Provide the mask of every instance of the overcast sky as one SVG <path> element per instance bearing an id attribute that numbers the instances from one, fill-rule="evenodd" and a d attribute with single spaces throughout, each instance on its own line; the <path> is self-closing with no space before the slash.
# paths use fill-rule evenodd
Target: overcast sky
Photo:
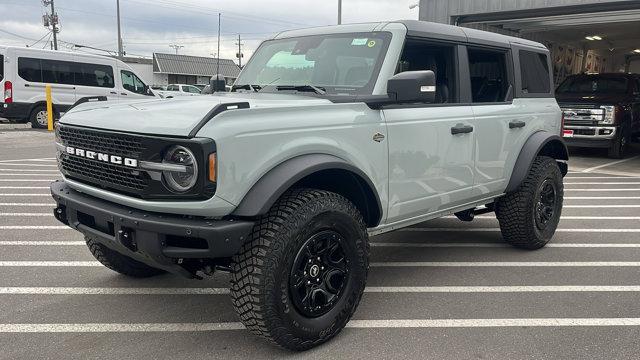
<path id="1" fill-rule="evenodd" d="M 223 58 L 234 58 L 237 48 L 237 34 L 242 33 L 245 57 L 248 57 L 261 41 L 276 32 L 289 29 L 335 24 L 337 20 L 337 0 L 120 0 L 125 51 L 131 55 L 151 56 L 151 52 L 175 52 L 168 44 L 177 44 L 185 47 L 179 50 L 181 54 L 209 56 L 217 50 L 217 13 L 222 12 L 222 27 L 221 54 Z M 62 46 L 70 46 L 68 43 L 86 45 L 115 51 L 117 47 L 116 22 L 116 0 L 55 0 L 56 11 L 60 19 L 59 39 Z M 32 45 L 39 48 L 48 47 L 48 31 L 42 24 L 42 17 L 46 10 L 41 0 L 0 0 L 0 45 Z M 418 19 L 418 9 L 409 10 L 409 6 L 419 0 L 343 0 L 343 23 L 401 19 Z"/>

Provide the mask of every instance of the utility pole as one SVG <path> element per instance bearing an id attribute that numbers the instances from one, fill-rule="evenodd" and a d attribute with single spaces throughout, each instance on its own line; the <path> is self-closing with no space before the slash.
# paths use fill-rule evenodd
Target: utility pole
<path id="1" fill-rule="evenodd" d="M 242 60 L 243 56 L 242 49 L 241 34 L 238 34 L 238 42 L 235 44 L 238 45 L 238 52 L 236 55 L 236 56 L 238 59 L 238 65 L 241 70 L 242 68 Z"/>
<path id="2" fill-rule="evenodd" d="M 175 44 L 171 44 L 168 46 L 174 49 L 175 49 L 176 56 L 178 53 L 179 49 L 184 47 L 185 46 Z"/>
<path id="3" fill-rule="evenodd" d="M 53 39 L 53 46 L 54 50 L 58 50 L 57 38 L 59 19 L 54 7 L 54 0 L 42 0 L 43 6 L 51 6 L 51 14 L 45 14 L 43 17 L 43 23 L 45 27 L 49 28 L 50 25 L 52 29 Z"/>
<path id="4" fill-rule="evenodd" d="M 218 76 L 220 73 L 220 49 L 221 21 L 221 13 L 219 13 L 218 16 L 218 32 L 217 51 L 217 65 L 216 76 L 216 80 L 218 80 Z"/>
<path id="5" fill-rule="evenodd" d="M 118 56 L 121 60 L 122 59 L 124 55 L 122 38 L 121 33 L 121 27 L 120 6 L 120 0 L 116 0 L 117 16 L 117 26 L 118 46 Z"/>
<path id="6" fill-rule="evenodd" d="M 342 24 L 342 0 L 338 0 L 338 25 Z"/>

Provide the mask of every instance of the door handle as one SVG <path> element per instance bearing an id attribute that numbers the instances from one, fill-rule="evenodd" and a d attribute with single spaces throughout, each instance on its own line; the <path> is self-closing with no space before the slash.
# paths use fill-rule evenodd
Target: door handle
<path id="1" fill-rule="evenodd" d="M 473 132 L 474 129 L 473 126 L 469 125 L 460 124 L 456 124 L 455 126 L 451 128 L 451 134 L 454 135 L 460 134 L 469 133 Z"/>
<path id="2" fill-rule="evenodd" d="M 125 95 L 126 97 L 127 93 L 121 93 L 121 95 Z"/>
<path id="3" fill-rule="evenodd" d="M 110 91 L 110 94 L 117 94 L 117 92 L 115 91 Z"/>
<path id="4" fill-rule="evenodd" d="M 510 122 L 509 123 L 509 128 L 512 129 L 525 127 L 526 123 L 523 121 L 515 120 Z"/>

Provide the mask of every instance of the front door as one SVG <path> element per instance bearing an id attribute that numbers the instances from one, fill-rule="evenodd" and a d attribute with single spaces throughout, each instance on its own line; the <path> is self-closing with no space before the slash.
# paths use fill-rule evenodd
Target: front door
<path id="1" fill-rule="evenodd" d="M 389 142 L 389 193 L 390 197 L 388 222 L 392 223 L 402 220 L 417 219 L 423 215 L 464 204 L 470 197 L 474 179 L 474 118 L 471 106 L 439 106 L 383 110 L 387 122 Z"/>

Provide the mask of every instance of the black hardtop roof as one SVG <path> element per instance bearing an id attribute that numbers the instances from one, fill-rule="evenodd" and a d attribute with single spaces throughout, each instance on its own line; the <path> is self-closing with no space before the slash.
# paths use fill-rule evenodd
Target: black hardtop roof
<path id="1" fill-rule="evenodd" d="M 457 26 L 438 23 L 415 20 L 400 20 L 395 22 L 401 23 L 408 29 L 408 36 L 427 37 L 459 42 L 502 47 L 511 47 L 512 43 L 520 46 L 534 48 L 537 50 L 543 50 L 547 51 L 546 47 L 542 44 L 525 39 L 500 34 L 491 32 Z"/>

